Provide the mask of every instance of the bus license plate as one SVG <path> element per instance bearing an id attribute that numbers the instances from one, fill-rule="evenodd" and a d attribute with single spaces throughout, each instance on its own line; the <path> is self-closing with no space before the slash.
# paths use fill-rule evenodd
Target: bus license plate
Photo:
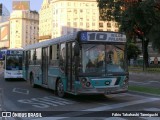
<path id="1" fill-rule="evenodd" d="M 112 93 L 110 92 L 118 90 L 118 87 L 114 87 L 110 88 L 106 88 L 105 93 L 107 94 L 108 93 Z"/>

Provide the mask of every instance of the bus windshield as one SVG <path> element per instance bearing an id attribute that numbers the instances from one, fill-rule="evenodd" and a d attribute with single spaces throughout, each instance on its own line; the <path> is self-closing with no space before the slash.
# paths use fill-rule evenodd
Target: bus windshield
<path id="1" fill-rule="evenodd" d="M 22 55 L 7 55 L 6 58 L 6 70 L 22 70 Z"/>
<path id="2" fill-rule="evenodd" d="M 98 74 L 104 75 L 108 72 L 109 73 L 121 72 L 125 72 L 124 52 L 124 49 L 125 45 L 114 45 L 90 44 L 83 44 L 82 47 L 82 56 L 80 64 L 80 71 L 83 73 L 88 73 L 96 75 L 96 74 L 100 75 Z"/>

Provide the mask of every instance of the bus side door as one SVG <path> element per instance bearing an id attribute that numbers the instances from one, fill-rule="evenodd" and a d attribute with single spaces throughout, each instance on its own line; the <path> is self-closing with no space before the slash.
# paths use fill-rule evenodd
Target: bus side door
<path id="1" fill-rule="evenodd" d="M 48 83 L 48 47 L 44 47 L 46 48 L 42 48 L 42 84 L 47 85 Z"/>
<path id="2" fill-rule="evenodd" d="M 74 86 L 75 76 L 75 67 L 74 52 L 74 47 L 75 43 L 71 42 L 69 43 L 67 43 L 66 54 L 66 68 L 67 82 L 67 90 L 72 91 L 74 90 Z"/>

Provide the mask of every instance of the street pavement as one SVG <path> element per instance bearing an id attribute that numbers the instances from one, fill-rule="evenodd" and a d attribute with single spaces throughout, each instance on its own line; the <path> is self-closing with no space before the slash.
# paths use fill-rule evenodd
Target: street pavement
<path id="1" fill-rule="evenodd" d="M 130 72 L 129 79 L 129 84 L 132 85 L 143 86 L 147 87 L 160 88 L 160 74 L 156 73 L 141 73 L 143 72 L 139 73 L 136 73 Z"/>
<path id="2" fill-rule="evenodd" d="M 132 85 L 136 85 L 149 87 L 160 88 L 160 74 L 150 73 L 136 73 L 130 72 L 129 78 L 130 78 L 129 80 L 129 84 Z M 3 95 L 3 89 L 0 88 L 0 111 L 4 110 L 3 109 L 3 97 L 2 99 Z M 51 120 L 51 119 L 53 120 L 53 118 L 38 118 L 34 120 Z M 8 119 L 2 118 L 0 118 L 0 120 L 11 120 L 11 119 L 13 120 L 13 118 Z M 112 118 L 114 117 L 106 119 L 104 120 L 112 120 L 117 118 Z M 4 73 L 3 72 L 3 70 L 1 67 L 0 69 L 0 74 Z M 54 118 L 55 120 L 58 119 L 56 120 L 60 119 L 64 119 L 60 117 L 61 118 L 57 117 L 59 118 Z M 122 120 L 124 120 L 123 117 Z M 160 118 L 156 119 L 158 120 Z"/>

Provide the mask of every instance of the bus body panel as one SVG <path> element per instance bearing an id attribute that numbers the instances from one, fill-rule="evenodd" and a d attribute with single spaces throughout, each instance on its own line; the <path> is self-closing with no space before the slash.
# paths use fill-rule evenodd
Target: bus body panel
<path id="1" fill-rule="evenodd" d="M 29 70 L 28 68 L 28 72 L 27 75 L 28 73 L 27 77 L 28 75 L 28 79 L 29 81 L 32 74 L 34 81 L 34 83 L 37 85 L 41 85 L 42 83 L 42 76 L 41 67 L 37 65 L 30 65 Z"/>
<path id="2" fill-rule="evenodd" d="M 64 80 L 65 82 L 64 78 L 64 74 L 60 69 L 59 67 L 51 67 L 53 66 L 49 67 L 48 72 L 48 88 L 53 89 L 51 90 L 56 90 L 56 83 L 58 79 L 61 79 L 65 85 L 65 83 Z"/>
<path id="3" fill-rule="evenodd" d="M 126 76 L 120 76 L 116 77 L 112 76 L 114 77 L 101 77 L 103 78 L 90 77 L 89 76 L 88 81 L 90 81 L 91 85 L 91 87 L 86 87 L 87 82 L 86 80 L 86 83 L 83 83 L 82 83 L 78 81 L 75 82 L 77 90 L 77 94 L 109 94 L 113 93 L 116 94 L 114 93 L 126 92 L 128 89 L 127 85 L 124 85 L 124 80 L 126 80 Z"/>
<path id="4" fill-rule="evenodd" d="M 76 95 L 81 94 L 113 94 L 118 93 L 127 92 L 128 88 L 128 72 L 126 58 L 126 53 L 125 49 L 126 39 L 124 34 L 115 32 L 95 31 L 81 31 L 70 35 L 68 35 L 46 41 L 28 46 L 25 48 L 26 54 L 35 51 L 42 50 L 41 54 L 39 58 L 41 64 L 37 65 L 35 61 L 40 52 L 36 54 L 29 54 L 30 56 L 28 59 L 29 62 L 31 57 L 32 59 L 31 63 L 30 61 L 28 67 L 24 72 L 24 77 L 30 80 L 30 76 L 33 75 L 34 77 L 34 84 L 38 85 L 54 90 L 56 90 L 58 80 L 61 80 L 64 86 L 64 92 L 69 93 Z M 90 58 L 94 64 L 94 67 L 90 70 L 87 68 L 88 66 L 87 62 Z M 98 57 L 99 53 L 97 53 L 100 49 L 103 54 L 100 59 Z M 103 65 L 97 62 L 103 58 Z M 107 61 L 107 56 L 112 63 Z"/>
<path id="5" fill-rule="evenodd" d="M 4 78 L 8 78 L 6 79 L 11 78 L 23 78 L 22 70 L 13 70 L 15 71 L 11 70 L 13 71 L 9 70 L 5 70 L 4 73 Z"/>

